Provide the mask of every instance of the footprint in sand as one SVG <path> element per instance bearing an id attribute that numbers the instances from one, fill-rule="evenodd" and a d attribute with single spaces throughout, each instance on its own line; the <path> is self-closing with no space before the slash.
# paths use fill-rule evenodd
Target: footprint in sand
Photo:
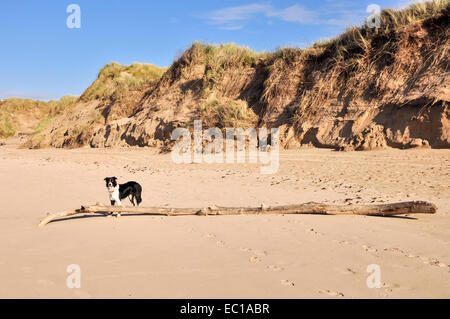
<path id="1" fill-rule="evenodd" d="M 423 261 L 424 264 L 428 264 L 434 266 L 439 266 L 441 264 L 438 260 L 434 259 L 430 259 L 428 258 L 424 260 Z M 444 263 L 443 265 L 445 265 Z"/>
<path id="2" fill-rule="evenodd" d="M 290 280 L 283 279 L 282 281 L 281 279 L 281 284 L 285 286 L 291 286 L 291 287 L 295 286 L 295 283 Z"/>
<path id="3" fill-rule="evenodd" d="M 382 287 L 380 288 L 383 288 L 386 293 L 391 292 L 393 292 L 394 289 L 398 289 L 402 287 L 398 284 L 393 283 L 395 284 L 385 283 L 387 282 L 383 283 L 382 282 Z"/>
<path id="4" fill-rule="evenodd" d="M 397 253 L 399 253 L 403 254 L 404 252 L 404 251 L 398 248 L 394 248 L 396 247 L 392 248 L 384 248 L 384 251 L 389 251 Z"/>
<path id="5" fill-rule="evenodd" d="M 255 250 L 251 249 L 251 250 L 255 255 L 260 256 L 266 256 L 269 254 L 265 251 Z"/>
<path id="6" fill-rule="evenodd" d="M 265 268 L 267 268 L 275 272 L 282 271 L 283 269 L 284 268 L 274 265 L 270 265 Z"/>
<path id="7" fill-rule="evenodd" d="M 338 271 L 342 274 L 347 275 L 355 275 L 356 273 L 357 272 L 352 269 L 347 267 L 347 268 L 344 269 L 340 268 L 336 270 Z"/>
<path id="8" fill-rule="evenodd" d="M 208 233 L 204 235 L 204 237 L 211 238 L 215 238 L 216 236 L 216 235 L 209 233 Z"/>
<path id="9" fill-rule="evenodd" d="M 224 247 L 225 243 L 224 242 L 219 240 L 219 241 L 216 242 L 216 245 L 220 247 Z"/>
<path id="10" fill-rule="evenodd" d="M 346 240 L 333 240 L 333 242 L 340 244 L 346 245 L 350 244 L 350 242 Z"/>
<path id="11" fill-rule="evenodd" d="M 370 252 L 376 252 L 379 251 L 375 248 L 368 245 L 363 245 L 362 247 L 365 251 Z"/>
<path id="12" fill-rule="evenodd" d="M 326 294 L 330 296 L 337 297 L 344 297 L 344 294 L 343 293 L 329 290 L 319 290 L 319 293 Z"/>
<path id="13" fill-rule="evenodd" d="M 243 252 L 247 252 L 251 251 L 251 248 L 241 247 L 238 249 Z"/>
<path id="14" fill-rule="evenodd" d="M 250 262 L 253 263 L 257 263 L 261 262 L 261 258 L 260 258 L 256 256 L 251 256 L 249 259 Z"/>
<path id="15" fill-rule="evenodd" d="M 318 232 L 312 228 L 309 228 L 304 230 L 308 233 L 310 233 L 316 235 L 322 235 L 322 233 Z"/>

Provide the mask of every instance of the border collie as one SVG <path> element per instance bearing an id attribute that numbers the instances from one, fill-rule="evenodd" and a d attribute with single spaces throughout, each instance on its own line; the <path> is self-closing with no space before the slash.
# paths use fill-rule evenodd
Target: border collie
<path id="1" fill-rule="evenodd" d="M 121 200 L 128 197 L 133 206 L 136 206 L 135 199 L 138 206 L 142 201 L 141 195 L 142 191 L 141 185 L 136 182 L 131 181 L 124 184 L 117 184 L 117 177 L 108 177 L 104 179 L 106 182 L 106 186 L 108 190 L 110 202 L 113 207 L 116 203 L 118 206 L 122 206 Z"/>

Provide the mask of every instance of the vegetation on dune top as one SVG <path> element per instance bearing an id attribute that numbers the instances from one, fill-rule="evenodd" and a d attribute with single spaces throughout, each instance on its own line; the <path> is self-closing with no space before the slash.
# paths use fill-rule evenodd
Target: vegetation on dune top
<path id="1" fill-rule="evenodd" d="M 312 46 L 304 49 L 292 47 L 280 47 L 274 52 L 256 52 L 247 47 L 234 44 L 236 43 L 219 44 L 219 45 L 196 42 L 184 53 L 182 57 L 189 56 L 189 60 L 196 61 L 202 58 L 205 59 L 207 70 L 205 76 L 205 80 L 213 84 L 221 74 L 223 70 L 229 67 L 252 65 L 260 59 L 265 60 L 281 59 L 290 62 L 298 55 L 311 56 L 318 56 L 328 52 L 329 56 L 340 59 L 346 56 L 352 49 L 367 45 L 368 39 L 374 35 L 380 36 L 384 34 L 388 34 L 403 26 L 432 17 L 440 13 L 450 12 L 450 0 L 435 0 L 426 2 L 414 3 L 402 10 L 385 9 L 381 11 L 380 24 L 380 28 L 376 29 L 368 28 L 366 25 L 349 27 L 345 32 L 336 37 L 315 42 Z"/>
<path id="2" fill-rule="evenodd" d="M 258 53 L 245 46 L 240 46 L 234 43 L 220 44 L 208 44 L 195 41 L 188 50 L 186 50 L 180 58 L 174 64 L 175 67 L 180 65 L 188 65 L 192 63 L 205 63 L 205 73 L 202 80 L 203 82 L 204 97 L 207 97 L 209 91 L 220 79 L 224 71 L 231 68 L 236 68 L 250 66 L 254 65 L 258 60 L 267 58 L 268 54 L 264 52 Z"/>
<path id="3" fill-rule="evenodd" d="M 116 99 L 122 94 L 129 90 L 137 89 L 143 86 L 159 80 L 166 70 L 166 68 L 160 68 L 151 64 L 146 64 L 134 63 L 128 66 L 114 62 L 104 66 L 100 71 L 97 78 L 81 96 L 81 100 L 86 101 L 97 99 L 103 100 L 106 99 Z"/>
<path id="4" fill-rule="evenodd" d="M 50 114 L 54 115 L 58 113 L 65 108 L 71 104 L 77 101 L 78 97 L 69 95 L 68 96 L 64 96 L 59 100 L 55 100 L 45 101 L 29 99 L 17 98 L 11 98 L 0 101 L 0 112 L 5 113 L 10 113 L 31 111 L 38 110 Z"/>
<path id="5" fill-rule="evenodd" d="M 17 131 L 21 128 L 24 123 L 21 123 L 17 117 L 21 115 L 23 116 L 32 118 L 34 116 L 41 119 L 34 132 L 41 131 L 67 108 L 78 100 L 78 96 L 64 96 L 59 100 L 43 101 L 28 99 L 16 98 L 12 98 L 0 101 L 0 138 L 7 138 L 15 135 Z"/>
<path id="6" fill-rule="evenodd" d="M 450 0 L 435 0 L 424 2 L 414 3 L 405 9 L 401 10 L 386 9 L 381 11 L 381 28 L 384 32 L 388 32 L 400 26 L 406 25 L 417 21 L 426 19 L 431 17 L 434 15 L 450 9 Z"/>
<path id="7" fill-rule="evenodd" d="M 222 64 L 239 65 L 239 64 L 246 65 L 250 65 L 256 62 L 257 59 L 266 57 L 268 55 L 264 52 L 258 53 L 245 46 L 240 46 L 234 43 L 221 44 L 219 45 L 202 43 L 195 41 L 191 47 L 190 50 L 194 52 L 198 52 L 204 54 L 206 59 L 206 64 L 209 65 L 213 64 L 227 66 Z"/>
<path id="8" fill-rule="evenodd" d="M 356 47 L 367 45 L 368 38 L 374 35 L 380 36 L 384 34 L 388 34 L 403 26 L 408 25 L 412 23 L 430 18 L 440 13 L 446 13 L 448 16 L 450 9 L 450 0 L 435 0 L 426 2 L 414 3 L 402 10 L 385 9 L 381 11 L 380 22 L 380 28 L 376 29 L 369 28 L 365 25 L 357 27 L 358 26 L 349 27 L 347 31 L 336 37 L 318 41 L 308 48 L 304 49 L 287 47 L 280 48 L 272 54 L 272 57 L 279 58 L 287 61 L 291 60 L 296 56 L 302 54 L 304 55 L 317 56 L 326 52 L 331 56 L 337 58 L 345 57 L 345 53 L 350 51 Z"/>

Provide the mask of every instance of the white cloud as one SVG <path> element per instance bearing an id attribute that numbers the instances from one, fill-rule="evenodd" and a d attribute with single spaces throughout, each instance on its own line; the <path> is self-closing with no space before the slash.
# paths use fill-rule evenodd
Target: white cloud
<path id="1" fill-rule="evenodd" d="M 271 17 L 275 17 L 279 18 L 284 21 L 290 22 L 294 22 L 310 24 L 314 24 L 318 22 L 319 13 L 311 10 L 306 9 L 298 5 L 296 5 L 280 10 L 271 10 L 266 12 L 266 16 Z"/>
<path id="2" fill-rule="evenodd" d="M 264 16 L 270 20 L 277 19 L 287 22 L 312 25 L 322 24 L 335 25 L 342 27 L 351 24 L 360 24 L 366 16 L 365 8 L 358 4 L 340 3 L 329 0 L 321 7 L 316 10 L 311 10 L 303 6 L 297 4 L 286 8 L 276 8 L 270 4 L 255 3 L 246 5 L 224 8 L 210 12 L 204 16 L 211 24 L 218 25 L 224 30 L 240 30 L 245 26 L 245 22 L 249 21 L 258 16 Z"/>
<path id="3" fill-rule="evenodd" d="M 253 16 L 258 13 L 263 13 L 270 9 L 270 5 L 258 4 L 251 4 L 249 5 L 231 7 L 213 11 L 208 14 L 208 19 L 214 23 L 221 24 L 238 21 L 247 20 Z"/>
<path id="4" fill-rule="evenodd" d="M 239 30 L 243 28 L 243 25 L 238 25 L 240 26 L 227 26 L 219 27 L 219 29 L 224 30 L 230 31 L 234 31 Z"/>

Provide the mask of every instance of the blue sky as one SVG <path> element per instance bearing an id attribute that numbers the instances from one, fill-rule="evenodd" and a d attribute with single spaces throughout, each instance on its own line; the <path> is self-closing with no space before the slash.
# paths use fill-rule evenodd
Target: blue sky
<path id="1" fill-rule="evenodd" d="M 406 6 L 411 0 L 322 0 L 308 1 L 294 0 L 273 1 L 201 0 L 197 1 L 107 0 L 39 0 L 0 0 L 0 99 L 12 96 L 47 100 L 55 99 L 67 94 L 80 95 L 96 78 L 99 70 L 104 64 L 115 61 L 124 64 L 139 62 L 151 63 L 161 66 L 169 66 L 177 56 L 195 40 L 212 43 L 231 42 L 247 46 L 258 51 L 272 51 L 279 46 L 292 46 L 307 47 L 317 40 L 334 36 L 345 30 L 348 25 L 360 25 L 367 15 L 366 7 L 373 2 L 384 8 L 400 8 Z M 69 14 L 65 11 L 70 4 L 78 4 L 81 9 L 81 29 L 69 29 L 65 23 Z"/>

